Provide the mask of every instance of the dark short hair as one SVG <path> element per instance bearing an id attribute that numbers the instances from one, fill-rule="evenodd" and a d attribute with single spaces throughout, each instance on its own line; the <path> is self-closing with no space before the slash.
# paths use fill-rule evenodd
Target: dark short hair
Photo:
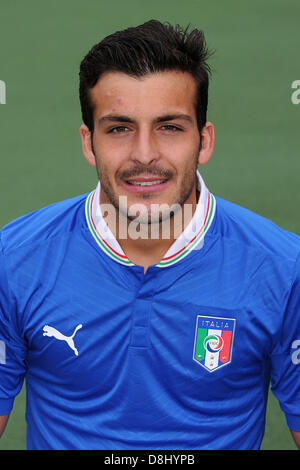
<path id="1" fill-rule="evenodd" d="M 196 113 L 199 132 L 206 123 L 210 69 L 207 60 L 212 53 L 208 51 L 203 31 L 195 29 L 189 32 L 189 25 L 184 29 L 178 25 L 174 27 L 167 22 L 163 23 L 156 20 L 151 20 L 141 25 L 116 32 L 106 37 L 102 41 L 95 45 L 91 49 L 81 62 L 79 76 L 80 80 L 79 91 L 82 116 L 83 121 L 92 133 L 94 131 L 93 108 L 89 91 L 97 82 L 103 72 L 119 71 L 132 76 L 138 77 L 157 72 L 174 70 L 187 71 L 194 77 L 197 86 L 196 107 Z"/>

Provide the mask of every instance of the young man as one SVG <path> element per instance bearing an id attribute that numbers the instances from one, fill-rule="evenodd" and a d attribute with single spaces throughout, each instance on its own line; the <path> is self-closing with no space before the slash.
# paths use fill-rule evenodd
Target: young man
<path id="1" fill-rule="evenodd" d="M 197 166 L 208 162 L 214 147 L 214 126 L 206 118 L 209 71 L 205 41 L 200 30 L 189 32 L 152 20 L 138 27 L 115 33 L 93 47 L 82 62 L 80 72 L 80 92 L 83 120 L 80 131 L 84 156 L 97 170 L 100 182 L 92 193 L 46 207 L 12 222 L 1 230 L 0 299 L 0 408 L 3 428 L 25 377 L 27 390 L 27 449 L 259 449 L 264 432 L 266 404 L 270 380 L 296 442 L 300 445 L 300 381 L 298 360 L 300 332 L 299 237 L 283 230 L 261 217 L 211 194 L 200 175 Z"/>

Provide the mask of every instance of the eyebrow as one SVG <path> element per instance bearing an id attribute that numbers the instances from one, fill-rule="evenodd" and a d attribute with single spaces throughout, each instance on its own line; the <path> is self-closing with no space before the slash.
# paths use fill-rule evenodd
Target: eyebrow
<path id="1" fill-rule="evenodd" d="M 133 123 L 137 122 L 128 116 L 122 115 L 113 115 L 109 114 L 98 119 L 98 125 L 100 125 L 106 122 L 115 122 L 129 123 Z M 158 123 L 168 121 L 172 121 L 177 119 L 180 120 L 184 120 L 188 122 L 193 123 L 194 122 L 193 118 L 189 115 L 185 114 L 167 114 L 158 117 L 154 119 L 154 123 Z"/>

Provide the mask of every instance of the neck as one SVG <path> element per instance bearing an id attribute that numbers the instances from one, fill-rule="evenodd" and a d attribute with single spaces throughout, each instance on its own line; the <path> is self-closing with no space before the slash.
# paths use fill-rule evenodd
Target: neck
<path id="1" fill-rule="evenodd" d="M 171 217 L 161 222 L 149 224 L 142 224 L 136 221 L 131 221 L 126 217 L 119 213 L 113 224 L 108 217 L 105 219 L 108 226 L 117 240 L 123 251 L 129 260 L 136 264 L 144 267 L 144 274 L 150 265 L 156 264 L 160 262 L 164 255 L 184 230 L 190 222 L 195 212 L 197 205 L 200 193 L 195 187 L 188 199 L 182 206 L 182 210 L 175 214 Z"/>

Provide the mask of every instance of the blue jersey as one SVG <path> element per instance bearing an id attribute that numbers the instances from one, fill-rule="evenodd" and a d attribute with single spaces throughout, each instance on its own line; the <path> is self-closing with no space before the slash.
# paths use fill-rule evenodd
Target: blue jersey
<path id="1" fill-rule="evenodd" d="M 299 364 L 300 322 L 300 293 L 299 236 L 285 231 L 266 219 L 211 194 L 202 181 L 200 198 L 192 221 L 158 264 L 150 266 L 145 274 L 142 266 L 136 265 L 129 260 L 103 221 L 99 207 L 99 187 L 90 193 L 46 207 L 20 218 L 4 227 L 1 232 L 0 283 L 0 414 L 9 413 L 26 377 L 27 449 L 259 449 L 264 434 L 266 405 L 270 381 L 291 429 L 300 431 L 300 368 Z"/>

